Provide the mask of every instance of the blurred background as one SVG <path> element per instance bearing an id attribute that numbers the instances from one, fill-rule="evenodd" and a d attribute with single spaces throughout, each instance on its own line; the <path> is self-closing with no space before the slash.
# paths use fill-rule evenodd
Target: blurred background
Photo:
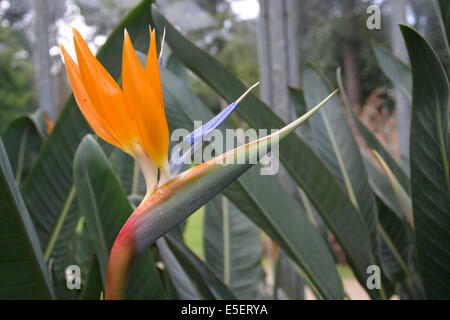
<path id="1" fill-rule="evenodd" d="M 167 18 L 191 39 L 217 58 L 247 84 L 262 80 L 261 97 L 287 120 L 290 116 L 287 86 L 301 87 L 302 70 L 307 62 L 312 62 L 330 79 L 335 79 L 334 73 L 338 65 L 342 67 L 350 102 L 366 124 L 374 131 L 398 159 L 407 152 L 408 136 L 408 107 L 402 97 L 394 91 L 378 66 L 370 43 L 376 41 L 389 48 L 400 58 L 407 60 L 407 55 L 397 27 L 398 23 L 406 23 L 418 29 L 438 52 L 446 49 L 440 39 L 439 22 L 432 4 L 426 0 L 309 0 L 299 1 L 287 0 L 279 1 L 257 0 L 156 0 Z M 70 92 L 58 45 L 62 43 L 75 57 L 70 28 L 71 24 L 80 31 L 95 53 L 103 43 L 112 29 L 139 0 L 0 0 L 0 134 L 4 132 L 6 124 L 19 114 L 43 108 L 52 120 L 56 119 L 59 111 Z M 191 79 L 194 90 L 207 104 L 220 106 L 220 99 L 195 79 Z M 369 16 L 366 9 L 371 5 L 377 5 L 381 10 L 381 29 L 368 29 L 365 24 Z M 448 57 L 441 55 L 445 65 L 448 66 Z"/>
<path id="2" fill-rule="evenodd" d="M 407 54 L 398 27 L 399 22 L 411 25 L 426 37 L 441 58 L 447 70 L 450 64 L 446 55 L 438 19 L 434 7 L 429 0 L 278 0 L 156 0 L 165 16 L 189 38 L 220 61 L 247 85 L 261 81 L 257 94 L 286 120 L 291 120 L 294 114 L 287 87 L 302 87 L 302 71 L 309 61 L 320 69 L 336 88 L 335 73 L 337 67 L 342 67 L 345 84 L 351 105 L 364 123 L 371 129 L 400 163 L 408 157 L 410 104 L 400 92 L 394 88 L 378 66 L 372 47 L 373 42 L 382 44 L 407 63 Z M 5 131 L 8 123 L 19 115 L 42 108 L 54 122 L 71 91 L 68 83 L 59 48 L 60 42 L 75 56 L 70 27 L 75 26 L 86 40 L 94 53 L 100 48 L 113 28 L 139 0 L 0 0 L 0 136 Z M 186 243 L 200 256 L 204 256 L 202 245 L 202 213 L 190 217 L 185 236 Z M 214 92 L 192 74 L 188 75 L 192 88 L 206 104 L 220 109 L 224 103 Z M 368 29 L 366 22 L 370 15 L 367 10 L 373 4 L 381 9 L 381 29 Z M 351 271 L 345 268 L 345 260 L 341 254 L 341 274 L 351 279 Z M 168 47 L 166 55 L 171 54 Z M 334 250 L 339 254 L 339 247 Z"/>

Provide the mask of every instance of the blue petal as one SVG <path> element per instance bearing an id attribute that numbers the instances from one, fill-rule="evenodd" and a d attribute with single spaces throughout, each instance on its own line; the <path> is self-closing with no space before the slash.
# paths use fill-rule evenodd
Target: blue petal
<path id="1" fill-rule="evenodd" d="M 235 101 L 229 105 L 224 109 L 217 115 L 210 120 L 201 127 L 196 129 L 186 136 L 184 140 L 192 145 L 196 144 L 202 140 L 203 136 L 206 136 L 223 123 L 233 112 L 238 106 L 239 102 Z"/>
<path id="2" fill-rule="evenodd" d="M 192 152 L 200 145 L 204 137 L 208 136 L 212 131 L 218 127 L 232 114 L 239 104 L 243 99 L 253 88 L 259 84 L 259 82 L 252 86 L 238 99 L 229 105 L 218 114 L 202 126 L 196 129 L 184 137 L 183 141 L 190 144 L 192 146 L 185 153 L 181 155 L 181 150 L 178 150 L 178 152 L 173 153 L 169 163 L 171 170 L 172 175 L 177 174 L 181 168 L 182 165 L 187 158 L 191 156 Z"/>

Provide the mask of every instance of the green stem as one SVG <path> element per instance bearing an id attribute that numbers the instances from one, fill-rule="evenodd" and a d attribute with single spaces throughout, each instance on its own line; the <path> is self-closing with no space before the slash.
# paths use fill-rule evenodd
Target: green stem
<path id="1" fill-rule="evenodd" d="M 279 255 L 276 256 L 274 263 L 274 277 L 273 294 L 273 298 L 274 300 L 278 300 L 278 290 L 279 282 L 278 269 L 279 259 Z"/>
<path id="2" fill-rule="evenodd" d="M 403 270 L 408 278 L 410 278 L 415 285 L 416 283 L 412 273 L 401 255 L 391 240 L 389 236 L 383 226 L 379 223 L 378 224 L 378 228 L 381 235 L 388 246 L 392 253 Z"/>
<path id="3" fill-rule="evenodd" d="M 445 46 L 447 51 L 447 53 L 449 56 L 450 58 L 450 49 L 447 37 L 447 34 L 444 22 L 442 18 L 442 13 L 440 7 L 438 3 L 438 0 L 434 0 L 433 2 L 435 11 L 437 16 L 438 16 L 438 19 L 442 34 L 442 36 L 444 39 Z"/>
<path id="4" fill-rule="evenodd" d="M 358 204 L 347 170 L 336 141 L 332 130 L 328 120 L 323 110 L 321 110 L 320 113 L 321 115 L 333 149 L 336 156 L 337 161 L 344 180 L 345 185 L 352 203 L 359 212 Z"/>
<path id="5" fill-rule="evenodd" d="M 54 246 L 59 235 L 64 222 L 75 195 L 75 187 L 73 184 L 72 186 L 67 197 L 57 221 L 51 236 L 44 253 L 44 261 L 47 263 L 53 250 Z"/>
<path id="6" fill-rule="evenodd" d="M 19 186 L 21 181 L 25 156 L 25 151 L 27 142 L 28 134 L 28 127 L 27 127 L 24 132 L 21 138 L 20 145 L 19 154 L 16 172 L 16 177 L 15 182 L 16 180 L 16 185 Z"/>
<path id="7" fill-rule="evenodd" d="M 315 218 L 314 214 L 312 210 L 311 204 L 309 200 L 304 192 L 301 188 L 298 188 L 298 191 L 307 215 L 312 224 L 317 227 L 317 222 Z"/>
<path id="8" fill-rule="evenodd" d="M 226 285 L 230 285 L 230 244 L 229 246 L 230 241 L 229 224 L 229 219 L 228 200 L 224 197 L 222 197 L 222 216 L 223 238 L 223 264 L 224 282 Z"/>
<path id="9" fill-rule="evenodd" d="M 381 300 L 387 300 L 387 299 L 382 283 L 381 285 L 380 292 L 380 296 Z"/>
<path id="10" fill-rule="evenodd" d="M 381 156 L 376 150 L 371 150 L 377 159 L 380 165 L 384 172 L 387 176 L 394 190 L 395 194 L 399 201 L 406 216 L 406 219 L 414 230 L 414 222 L 412 206 L 410 198 L 406 192 L 402 187 L 392 172 L 389 167 Z"/>
<path id="11" fill-rule="evenodd" d="M 138 193 L 139 179 L 139 167 L 136 161 L 134 161 L 133 172 L 132 185 L 131 190 L 131 194 L 136 194 Z"/>

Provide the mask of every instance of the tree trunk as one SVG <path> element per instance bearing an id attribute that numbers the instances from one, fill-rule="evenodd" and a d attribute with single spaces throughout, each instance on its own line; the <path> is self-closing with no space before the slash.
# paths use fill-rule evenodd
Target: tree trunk
<path id="1" fill-rule="evenodd" d="M 276 1 L 260 0 L 260 9 L 258 49 L 262 99 L 285 121 L 292 120 L 294 114 L 292 105 L 289 97 L 288 86 L 293 86 L 295 87 L 299 85 L 298 62 L 297 40 L 298 26 L 297 12 L 296 8 L 297 4 L 295 0 L 284 0 Z"/>
<path id="2" fill-rule="evenodd" d="M 49 6 L 46 0 L 35 0 L 35 14 L 34 27 L 35 39 L 33 56 L 34 62 L 36 91 L 38 98 L 38 107 L 44 110 L 52 120 L 55 120 L 55 112 L 53 88 L 52 81 L 52 77 L 50 69 L 49 43 L 47 11 Z"/>
<path id="3" fill-rule="evenodd" d="M 409 143 L 410 129 L 411 107 L 410 103 L 400 90 L 395 89 L 396 114 L 397 120 L 398 151 L 401 165 L 409 172 Z M 403 61 L 407 63 L 408 56 L 404 42 L 398 25 L 405 22 L 405 0 L 397 0 L 392 2 L 391 29 L 391 40 L 393 53 Z"/>
<path id="4" fill-rule="evenodd" d="M 355 17 L 353 12 L 354 8 L 354 1 L 347 0 L 344 12 L 344 19 L 347 32 L 343 44 L 344 70 L 346 75 L 345 82 L 349 101 L 353 108 L 357 108 L 361 107 L 361 92 L 359 66 L 357 54 L 357 46 L 356 48 L 357 39 Z"/>
<path id="5" fill-rule="evenodd" d="M 299 73 L 297 44 L 298 24 L 297 10 L 298 3 L 294 0 L 282 0 L 276 1 L 260 0 L 260 10 L 258 44 L 258 55 L 261 84 L 261 98 L 286 122 L 293 120 L 295 116 L 294 108 L 289 95 L 288 86 L 299 87 Z M 288 294 L 291 299 L 304 299 L 303 282 L 291 265 L 284 253 L 280 251 L 278 270 L 278 284 Z M 297 186 L 293 183 L 291 178 L 284 168 L 280 167 L 277 177 L 282 185 L 292 194 L 297 193 Z"/>

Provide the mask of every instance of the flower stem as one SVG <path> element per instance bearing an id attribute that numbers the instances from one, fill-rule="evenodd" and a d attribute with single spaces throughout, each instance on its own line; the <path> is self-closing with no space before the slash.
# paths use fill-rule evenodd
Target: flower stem
<path id="1" fill-rule="evenodd" d="M 105 293 L 105 300 L 117 300 L 124 299 L 130 271 L 132 264 L 136 255 L 136 251 L 134 247 L 132 233 L 133 235 L 132 220 L 132 215 L 120 232 L 114 243 L 110 253 L 107 274 Z"/>

